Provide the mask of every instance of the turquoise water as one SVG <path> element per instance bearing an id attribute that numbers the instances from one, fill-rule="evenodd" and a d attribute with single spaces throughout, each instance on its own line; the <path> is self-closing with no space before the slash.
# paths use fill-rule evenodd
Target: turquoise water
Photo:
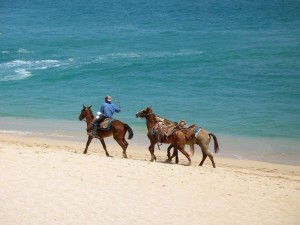
<path id="1" fill-rule="evenodd" d="M 135 112 L 151 105 L 156 113 L 175 121 L 186 119 L 188 124 L 195 123 L 214 133 L 220 138 L 221 154 L 237 157 L 258 159 L 272 162 L 267 156 L 274 152 L 276 159 L 272 161 L 296 164 L 300 161 L 300 88 L 300 2 L 295 0 L 287 1 L 181 1 L 177 0 L 143 1 L 106 1 L 102 0 L 78 1 L 52 1 L 19 0 L 1 2 L 0 10 L 0 131 L 43 134 L 50 134 L 68 137 L 82 137 L 85 124 L 78 121 L 78 116 L 83 104 L 92 106 L 94 112 L 98 111 L 105 95 L 112 95 L 114 103 L 121 105 L 122 112 L 115 117 L 127 123 L 134 128 L 135 136 L 133 143 L 148 143 L 145 137 L 145 122 L 135 118 Z M 242 144 L 235 146 L 235 141 Z"/>

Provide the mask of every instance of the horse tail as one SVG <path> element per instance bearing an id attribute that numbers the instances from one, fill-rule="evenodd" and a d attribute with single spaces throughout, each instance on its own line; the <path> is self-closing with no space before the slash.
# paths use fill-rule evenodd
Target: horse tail
<path id="1" fill-rule="evenodd" d="M 214 143 L 214 152 L 217 153 L 219 152 L 219 146 L 217 138 L 213 133 L 209 133 L 209 135 L 213 137 Z"/>
<path id="2" fill-rule="evenodd" d="M 124 124 L 124 126 L 125 130 L 129 132 L 128 137 L 129 140 L 132 139 L 133 135 L 133 132 L 131 128 L 128 124 Z"/>

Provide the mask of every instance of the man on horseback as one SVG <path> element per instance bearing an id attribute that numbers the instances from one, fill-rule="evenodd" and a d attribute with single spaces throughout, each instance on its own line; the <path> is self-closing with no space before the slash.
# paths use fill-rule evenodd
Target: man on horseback
<path id="1" fill-rule="evenodd" d="M 113 116 L 114 112 L 118 113 L 121 111 L 120 107 L 119 107 L 112 103 L 112 99 L 111 96 L 106 96 L 105 98 L 105 102 L 101 105 L 100 110 L 100 114 L 99 118 L 95 119 L 92 124 L 92 135 L 94 138 L 97 134 L 97 129 L 100 123 L 106 119 L 107 118 L 109 118 Z"/>

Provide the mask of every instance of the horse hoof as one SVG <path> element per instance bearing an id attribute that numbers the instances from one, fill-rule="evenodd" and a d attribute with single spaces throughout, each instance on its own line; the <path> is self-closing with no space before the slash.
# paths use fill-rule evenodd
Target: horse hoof
<path id="1" fill-rule="evenodd" d="M 168 163 L 172 163 L 172 160 L 170 159 L 166 159 L 165 162 Z"/>

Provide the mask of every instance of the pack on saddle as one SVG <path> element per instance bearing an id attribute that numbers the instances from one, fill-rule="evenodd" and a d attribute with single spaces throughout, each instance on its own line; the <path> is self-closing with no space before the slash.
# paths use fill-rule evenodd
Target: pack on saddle
<path id="1" fill-rule="evenodd" d="M 159 142 L 162 143 L 166 140 L 168 140 L 168 137 L 172 135 L 177 129 L 183 129 L 183 128 L 186 124 L 185 120 L 181 120 L 178 124 L 177 122 L 173 122 L 157 115 L 156 116 L 156 122 L 157 122 L 152 129 L 152 135 L 155 136 L 157 143 Z"/>

